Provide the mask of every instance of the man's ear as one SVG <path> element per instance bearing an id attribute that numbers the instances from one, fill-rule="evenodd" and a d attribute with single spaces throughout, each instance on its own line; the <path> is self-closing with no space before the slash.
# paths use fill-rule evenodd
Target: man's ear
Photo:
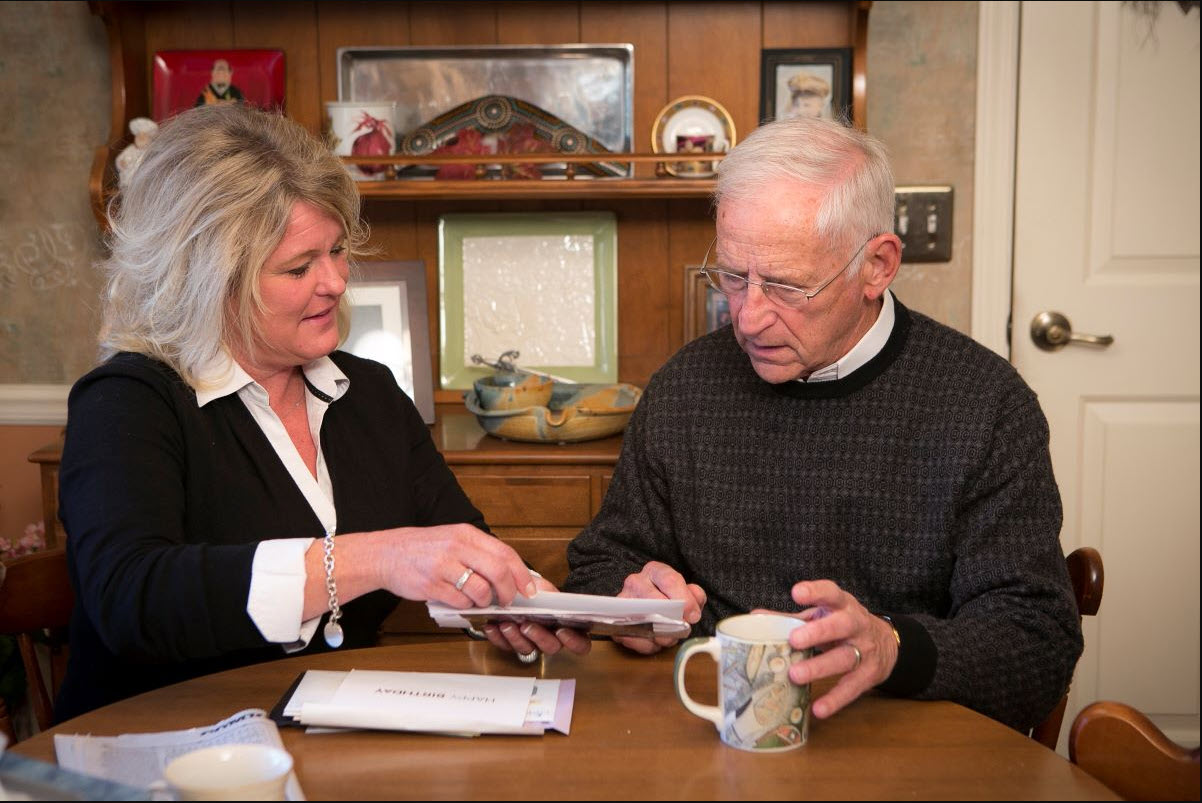
<path id="1" fill-rule="evenodd" d="M 894 279 L 900 267 L 902 246 L 900 239 L 892 233 L 886 233 L 873 238 L 865 248 L 866 256 L 860 272 L 863 284 L 865 297 L 872 301 L 881 297 Z"/>

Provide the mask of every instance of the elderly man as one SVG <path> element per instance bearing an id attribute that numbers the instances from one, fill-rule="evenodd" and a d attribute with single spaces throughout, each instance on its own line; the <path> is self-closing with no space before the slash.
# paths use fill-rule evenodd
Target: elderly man
<path id="1" fill-rule="evenodd" d="M 1047 424 L 1035 396 L 1007 362 L 968 338 L 904 306 L 888 289 L 899 269 L 902 245 L 892 232 L 893 176 L 882 146 L 869 136 L 830 120 L 804 117 L 762 125 L 720 163 L 715 237 L 703 264 L 710 283 L 729 298 L 732 324 L 686 345 L 653 377 L 630 423 L 613 480 L 598 517 L 570 544 L 568 591 L 686 600 L 686 616 L 700 633 L 711 634 L 718 619 L 755 609 L 793 611 L 808 624 L 793 631 L 793 647 L 818 649 L 789 672 L 797 684 L 838 676 L 833 688 L 812 704 L 815 717 L 828 717 L 872 688 L 917 698 L 954 700 L 1021 730 L 1038 723 L 1064 694 L 1083 644 L 1060 541 L 1061 505 L 1049 458 Z M 624 645 L 651 653 L 673 642 L 627 639 Z"/>

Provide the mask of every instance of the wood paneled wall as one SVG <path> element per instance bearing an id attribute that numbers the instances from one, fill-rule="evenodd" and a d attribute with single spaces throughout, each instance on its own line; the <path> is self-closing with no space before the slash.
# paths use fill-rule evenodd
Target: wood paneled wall
<path id="1" fill-rule="evenodd" d="M 847 47 L 864 40 L 864 2 L 593 2 L 359 2 L 312 0 L 305 2 L 181 2 L 137 4 L 137 14 L 122 10 L 127 94 L 121 101 L 126 113 L 114 135 L 124 131 L 124 121 L 148 109 L 149 87 L 139 94 L 155 50 L 209 48 L 274 48 L 286 51 L 286 112 L 315 133 L 321 132 L 323 102 L 337 99 L 337 49 L 346 46 L 418 46 L 632 42 L 634 46 L 634 151 L 647 152 L 655 115 L 673 98 L 687 94 L 709 95 L 731 113 L 739 137 L 757 126 L 762 48 Z M 642 198 L 598 201 L 367 201 L 364 209 L 382 259 L 423 259 L 426 265 L 431 343 L 437 345 L 437 218 L 445 212 L 576 210 L 614 210 L 619 220 L 619 379 L 640 385 L 682 344 L 684 268 L 699 263 L 714 228 L 707 200 L 647 200 Z M 459 392 L 438 392 L 438 401 L 459 401 Z M 438 377 L 437 352 L 432 372 Z"/>

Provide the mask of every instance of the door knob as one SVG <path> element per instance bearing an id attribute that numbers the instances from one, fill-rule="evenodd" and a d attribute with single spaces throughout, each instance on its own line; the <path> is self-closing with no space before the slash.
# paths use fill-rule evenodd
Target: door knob
<path id="1" fill-rule="evenodd" d="M 1051 311 L 1044 311 L 1037 314 L 1032 320 L 1030 330 L 1032 340 L 1040 348 L 1047 351 L 1056 351 L 1071 343 L 1077 343 L 1105 347 L 1115 342 L 1112 335 L 1093 335 L 1073 333 L 1070 321 L 1062 313 Z"/>

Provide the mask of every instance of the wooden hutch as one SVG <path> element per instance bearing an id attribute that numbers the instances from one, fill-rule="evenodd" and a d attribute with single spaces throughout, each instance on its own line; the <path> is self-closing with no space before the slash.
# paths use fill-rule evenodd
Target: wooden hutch
<path id="1" fill-rule="evenodd" d="M 133 117 L 149 116 L 151 63 L 157 50 L 267 48 L 286 52 L 286 113 L 317 135 L 321 131 L 324 102 L 338 99 L 337 52 L 340 47 L 404 46 L 545 45 L 576 43 L 633 43 L 633 152 L 649 155 L 653 121 L 664 106 L 681 95 L 707 95 L 729 110 L 739 137 L 758 125 L 761 51 L 770 48 L 853 48 L 853 119 L 865 121 L 865 75 L 868 2 L 695 2 L 584 0 L 557 2 L 350 2 L 343 0 L 295 0 L 288 2 L 92 2 L 92 8 L 107 24 L 112 74 L 112 123 L 108 141 L 96 149 L 89 186 L 99 222 L 105 194 L 115 183 L 114 157 L 129 142 L 128 123 Z M 713 180 L 657 176 L 653 158 L 642 158 L 629 178 L 582 181 L 494 180 L 361 182 L 365 211 L 381 259 L 421 259 L 426 266 L 429 343 L 438 344 L 438 218 L 452 212 L 607 210 L 618 220 L 618 380 L 642 386 L 684 341 L 685 269 L 698 263 L 713 233 L 710 199 Z M 460 391 L 439 389 L 438 348 L 432 355 L 437 418 L 433 437 L 467 492 L 494 529 L 555 583 L 566 577 L 565 545 L 598 510 L 620 448 L 620 437 L 569 445 L 518 444 L 487 437 L 463 407 Z M 431 631 L 423 606 L 402 606 L 385 628 L 392 633 Z M 42 464 L 47 507 L 55 505 L 57 449 L 52 446 L 30 457 Z M 46 510 L 47 528 L 58 525 L 54 509 Z"/>

